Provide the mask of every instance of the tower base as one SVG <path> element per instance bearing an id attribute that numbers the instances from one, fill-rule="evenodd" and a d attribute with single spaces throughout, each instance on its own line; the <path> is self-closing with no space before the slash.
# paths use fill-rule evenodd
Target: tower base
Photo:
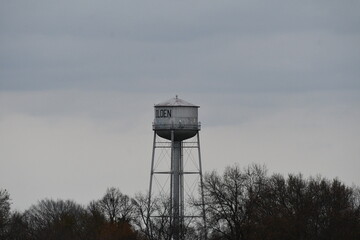
<path id="1" fill-rule="evenodd" d="M 170 135 L 170 140 L 162 138 L 162 132 L 154 131 L 153 148 L 152 155 L 148 205 L 150 210 L 153 201 L 159 197 L 166 200 L 166 205 L 167 211 L 149 211 L 148 217 L 148 221 L 153 221 L 159 218 L 168 221 L 167 230 L 170 237 L 174 240 L 185 240 L 188 228 L 198 228 L 195 223 L 201 222 L 202 229 L 193 229 L 201 234 L 201 239 L 207 239 L 206 222 L 203 186 L 203 180 L 201 159 L 199 131 L 195 133 L 194 137 L 183 141 L 176 138 L 176 134 L 175 130 L 171 130 Z M 197 197 L 199 205 L 195 207 L 193 201 Z M 201 191 L 197 193 L 199 185 Z M 151 224 L 146 225 L 151 227 Z"/>

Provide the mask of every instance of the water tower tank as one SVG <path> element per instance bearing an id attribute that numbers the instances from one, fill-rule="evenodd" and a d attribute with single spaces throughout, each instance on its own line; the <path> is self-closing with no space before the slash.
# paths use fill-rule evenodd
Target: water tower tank
<path id="1" fill-rule="evenodd" d="M 174 131 L 174 141 L 181 141 L 195 136 L 200 129 L 200 125 L 198 121 L 198 110 L 199 106 L 189 103 L 181 99 L 176 96 L 176 97 L 169 100 L 165 102 L 160 103 L 154 106 L 155 114 L 153 128 L 157 135 L 166 139 L 171 140 L 171 132 Z"/>

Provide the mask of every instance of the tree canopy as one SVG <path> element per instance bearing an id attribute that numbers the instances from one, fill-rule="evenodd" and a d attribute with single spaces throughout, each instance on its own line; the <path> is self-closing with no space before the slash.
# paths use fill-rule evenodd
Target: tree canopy
<path id="1" fill-rule="evenodd" d="M 329 180 L 321 177 L 304 178 L 301 174 L 284 176 L 279 174 L 268 175 L 265 166 L 251 165 L 245 168 L 235 165 L 227 167 L 223 173 L 213 171 L 205 174 L 203 181 L 206 215 L 207 235 L 209 240 L 281 240 L 342 239 L 360 239 L 360 190 L 357 186 L 348 187 L 338 179 Z M 169 200 L 158 195 L 149 206 L 147 195 L 139 193 L 133 198 L 123 193 L 117 188 L 112 187 L 107 189 L 104 195 L 97 200 L 92 200 L 86 207 L 71 200 L 59 200 L 47 199 L 41 200 L 22 213 L 11 210 L 10 194 L 5 190 L 0 189 L 0 240 L 46 240 L 50 239 L 59 240 L 65 239 L 82 240 L 171 240 L 171 228 L 169 220 Z M 204 224 L 200 221 L 188 226 L 185 232 L 187 240 L 203 239 L 201 232 Z M 148 218 L 150 212 L 156 212 L 159 217 L 151 219 Z"/>

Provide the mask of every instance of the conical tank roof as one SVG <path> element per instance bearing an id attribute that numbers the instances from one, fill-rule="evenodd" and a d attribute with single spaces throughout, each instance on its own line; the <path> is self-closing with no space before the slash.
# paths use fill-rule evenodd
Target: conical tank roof
<path id="1" fill-rule="evenodd" d="M 187 107 L 196 107 L 198 108 L 199 106 L 192 104 L 186 101 L 181 99 L 177 96 L 174 98 L 172 98 L 166 101 L 155 105 L 155 107 Z"/>

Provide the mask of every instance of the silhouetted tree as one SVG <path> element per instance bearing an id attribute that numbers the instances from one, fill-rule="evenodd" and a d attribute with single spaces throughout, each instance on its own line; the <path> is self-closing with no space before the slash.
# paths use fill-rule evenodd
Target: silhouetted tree
<path id="1" fill-rule="evenodd" d="M 45 239 L 60 240 L 66 239 L 77 240 L 137 240 L 137 235 L 130 222 L 132 218 L 133 206 L 131 203 L 130 198 L 122 194 L 117 189 L 109 189 L 103 198 L 98 201 L 92 201 L 86 209 L 72 201 L 55 200 L 42 200 L 37 204 L 32 206 L 24 213 L 23 217 L 24 221 L 19 218 L 17 221 L 17 225 L 25 223 L 27 227 L 26 235 L 29 240 L 41 240 Z"/>
<path id="2" fill-rule="evenodd" d="M 6 230 L 9 219 L 10 213 L 10 198 L 9 194 L 6 190 L 0 189 L 0 239 L 4 239 L 6 234 Z"/>
<path id="3" fill-rule="evenodd" d="M 360 221 L 359 207 L 354 200 L 356 199 L 351 188 L 347 187 L 335 179 L 332 182 L 319 177 L 315 179 L 306 180 L 300 175 L 289 175 L 287 179 L 279 175 L 275 175 L 270 178 L 266 191 L 264 191 L 263 204 L 258 210 L 259 214 L 257 228 L 252 235 L 254 239 L 355 239 L 359 238 Z"/>
<path id="4" fill-rule="evenodd" d="M 87 213 L 84 220 L 85 221 L 84 232 L 84 239 L 89 240 L 96 240 L 100 239 L 101 232 L 103 227 L 106 223 L 107 221 L 105 216 L 96 201 L 91 201 L 89 205 L 87 206 L 86 211 Z"/>
<path id="5" fill-rule="evenodd" d="M 253 240 L 270 240 L 275 239 L 279 240 L 326 239 L 360 239 L 360 200 L 359 189 L 347 187 L 337 179 L 330 181 L 320 177 L 316 178 L 304 179 L 302 175 L 290 175 L 285 179 L 282 175 L 276 174 L 270 177 L 266 176 L 266 169 L 253 165 L 243 171 L 236 166 L 227 168 L 221 177 L 216 171 L 206 175 L 204 181 L 206 205 L 208 218 L 208 225 L 211 231 L 210 239 L 215 240 L 238 240 L 242 239 Z"/>
<path id="6" fill-rule="evenodd" d="M 253 224 L 252 220 L 253 210 L 257 205 L 263 189 L 266 185 L 266 169 L 257 165 L 253 165 L 243 171 L 237 166 L 227 168 L 222 176 L 215 172 L 205 175 L 204 182 L 204 190 L 206 209 L 209 229 L 215 239 L 224 239 L 235 240 L 246 239 L 251 231 Z"/>
<path id="7" fill-rule="evenodd" d="M 171 215 L 171 202 L 168 196 L 163 196 L 161 195 L 152 197 L 150 205 L 149 204 L 149 199 L 148 195 L 141 194 L 137 194 L 134 199 L 133 203 L 135 207 L 135 218 L 134 222 L 136 229 L 140 232 L 142 237 L 149 240 L 168 240 L 172 239 L 173 230 L 171 227 L 170 217 Z M 199 219 L 197 218 L 185 218 L 183 222 L 182 230 L 184 235 L 184 239 L 189 240 L 194 240 L 203 239 L 202 236 L 204 235 L 202 221 L 195 221 Z"/>
<path id="8" fill-rule="evenodd" d="M 75 240 L 82 239 L 84 222 L 86 212 L 84 208 L 72 201 L 68 200 L 52 200 L 46 199 L 41 201 L 37 204 L 30 207 L 24 214 L 26 220 L 29 227 L 29 233 L 32 239 L 41 240 L 53 239 L 54 240 L 71 239 Z"/>
<path id="9" fill-rule="evenodd" d="M 265 167 L 253 165 L 243 169 L 236 165 L 231 167 L 227 167 L 221 175 L 215 171 L 205 175 L 204 181 L 204 188 L 207 225 L 209 230 L 209 240 L 333 240 L 342 239 L 351 240 L 360 239 L 360 187 L 349 187 L 337 179 L 329 180 L 319 177 L 305 179 L 301 174 L 284 176 L 277 174 L 267 176 Z M 0 190 L 0 240 L 68 240 L 171 240 L 172 232 L 170 219 L 171 213 L 171 202 L 167 197 L 159 196 L 153 197 L 150 206 L 148 196 L 139 194 L 133 199 L 122 193 L 117 188 L 109 188 L 100 200 L 93 201 L 85 208 L 73 201 L 55 200 L 45 199 L 32 206 L 23 213 L 10 211 L 10 198 L 7 190 Z M 202 239 L 202 223 L 200 222 L 184 223 L 185 240 L 197 240 Z M 194 206 L 201 206 L 200 201 L 194 201 Z"/>
<path id="10" fill-rule="evenodd" d="M 134 212 L 134 206 L 132 205 L 132 201 L 130 197 L 126 195 L 121 193 L 119 189 L 113 187 L 108 189 L 102 199 L 97 202 L 99 208 L 103 213 L 109 222 L 113 223 L 121 221 L 130 223 L 129 222 L 132 220 Z"/>
<path id="11" fill-rule="evenodd" d="M 89 205 L 88 209 L 93 217 L 92 220 L 94 225 L 95 220 L 100 226 L 97 231 L 99 239 L 104 240 L 123 240 L 121 239 L 128 240 L 137 239 L 137 234 L 134 230 L 131 224 L 134 219 L 134 206 L 130 197 L 126 195 L 121 193 L 119 189 L 113 187 L 108 189 L 103 197 L 99 201 L 94 201 Z"/>
<path id="12" fill-rule="evenodd" d="M 147 195 L 138 194 L 133 201 L 135 212 L 135 225 L 143 237 L 149 240 L 171 240 L 170 217 L 170 202 L 168 198 L 159 196 L 153 198 L 149 207 L 149 199 Z"/>
<path id="13" fill-rule="evenodd" d="M 33 238 L 31 238 L 29 226 L 23 214 L 18 212 L 13 212 L 9 220 L 8 229 L 7 234 L 5 239 L 10 240 L 30 240 Z"/>

